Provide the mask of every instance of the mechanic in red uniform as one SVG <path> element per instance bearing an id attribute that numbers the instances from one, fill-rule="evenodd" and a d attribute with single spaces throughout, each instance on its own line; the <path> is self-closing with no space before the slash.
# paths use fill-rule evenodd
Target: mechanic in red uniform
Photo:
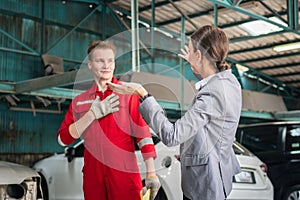
<path id="1" fill-rule="evenodd" d="M 154 199 L 160 187 L 160 183 L 155 171 L 154 162 L 156 155 L 155 149 L 149 129 L 145 122 L 138 111 L 139 101 L 139 97 L 134 95 L 125 95 L 113 94 L 111 90 L 107 87 L 107 82 L 119 83 L 113 75 L 115 67 L 115 55 L 116 51 L 114 45 L 107 41 L 95 41 L 90 44 L 88 50 L 88 68 L 93 74 L 94 78 L 94 82 L 88 90 L 75 97 L 71 104 L 58 132 L 58 140 L 61 145 L 70 145 L 74 140 L 80 137 L 84 139 L 85 148 L 84 155 L 83 180 L 84 200 L 141 200 L 140 192 L 142 188 L 142 183 L 135 153 L 135 141 L 140 149 L 147 169 L 145 183 L 146 187 L 151 189 L 151 199 Z"/>

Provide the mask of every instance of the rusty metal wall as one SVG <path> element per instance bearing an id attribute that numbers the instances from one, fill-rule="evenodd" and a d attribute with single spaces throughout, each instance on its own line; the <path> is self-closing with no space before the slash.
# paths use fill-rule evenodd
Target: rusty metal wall
<path id="1" fill-rule="evenodd" d="M 29 112 L 25 112 L 7 111 L 1 109 L 0 112 L 0 153 L 48 153 L 59 152 L 63 151 L 63 147 L 60 146 L 57 142 L 57 132 L 59 128 L 64 115 L 37 113 L 35 117 L 33 113 Z"/>
<path id="2" fill-rule="evenodd" d="M 97 11 L 90 15 L 90 13 L 95 9 L 95 5 L 91 6 L 87 3 L 71 2 L 64 4 L 60 0 L 0 0 L 0 81 L 17 82 L 44 76 L 44 71 L 41 56 L 44 53 L 55 55 L 65 59 L 64 63 L 65 71 L 80 67 L 80 65 L 85 58 L 88 43 L 94 40 L 103 39 L 102 32 L 103 22 L 107 34 L 119 33 L 122 29 L 110 12 L 106 11 L 107 17 L 101 21 L 101 12 L 102 6 L 99 6 Z M 10 111 L 4 101 L 6 94 L 1 94 L 0 99 L 0 160 L 7 160 L 29 165 L 33 163 L 36 159 L 55 152 L 61 152 L 65 149 L 57 143 L 56 133 L 62 121 L 68 105 L 64 105 L 62 114 L 36 113 L 36 116 L 31 112 Z M 43 30 L 42 9 L 42 2 L 44 1 L 44 28 Z M 129 62 L 126 69 L 131 68 Z M 89 15 L 91 16 L 84 20 Z"/>
<path id="3" fill-rule="evenodd" d="M 86 58 L 86 50 L 89 42 L 96 40 L 102 39 L 102 28 L 101 13 L 101 6 L 97 7 L 97 12 L 92 11 L 96 9 L 95 5 L 90 8 L 90 4 L 84 3 L 68 2 L 64 4 L 59 0 L 32 0 L 28 1 L 24 0 L 4 0 L 0 2 L 0 45 L 1 49 L 0 54 L 0 80 L 19 81 L 42 76 L 43 74 L 43 69 L 40 55 L 45 53 L 55 55 L 67 59 L 65 66 L 66 71 L 76 68 Z M 120 32 L 120 27 L 115 21 L 111 13 L 107 13 L 107 18 L 104 22 L 108 25 L 105 33 Z M 42 5 L 44 1 L 44 28 L 43 30 Z M 25 44 L 28 48 L 24 47 L 20 43 Z"/>

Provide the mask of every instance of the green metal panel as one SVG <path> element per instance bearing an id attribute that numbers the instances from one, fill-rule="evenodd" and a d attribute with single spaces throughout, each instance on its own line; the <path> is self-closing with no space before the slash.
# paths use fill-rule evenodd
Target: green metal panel
<path id="1" fill-rule="evenodd" d="M 107 38 L 112 39 L 118 48 L 116 74 L 128 73 L 131 69 L 130 38 L 124 33 L 120 39 L 120 33 L 125 30 L 130 21 L 124 17 L 124 22 L 120 20 L 111 8 L 121 11 L 123 9 L 108 5 L 104 14 L 104 1 L 83 1 L 72 0 L 64 4 L 60 1 L 46 0 L 1 0 L 0 5 L 0 21 L 1 25 L 0 34 L 0 80 L 4 80 L 0 84 L 1 97 L 18 92 L 22 92 L 22 98 L 33 98 L 37 96 L 53 98 L 65 98 L 69 100 L 81 92 L 65 88 L 52 87 L 48 88 L 38 88 L 34 91 L 28 91 L 29 85 L 34 83 L 39 87 L 47 85 L 44 79 L 36 83 L 36 79 L 44 76 L 42 63 L 40 55 L 46 52 L 63 58 L 65 70 L 79 69 L 85 58 L 88 43 L 92 41 Z M 1 136 L 0 147 L 0 153 L 47 153 L 64 150 L 56 142 L 56 133 L 67 109 L 70 101 L 66 101 L 62 106 L 62 113 L 58 114 L 41 113 L 37 112 L 35 117 L 33 112 L 20 112 L 9 110 L 4 100 L 0 102 L 0 132 Z M 182 73 L 186 79 L 196 81 L 188 64 L 185 61 L 181 72 L 177 54 L 180 50 L 180 42 L 173 38 L 162 35 L 158 36 L 144 33 L 140 35 L 140 39 L 145 43 L 147 49 L 141 49 L 141 63 L 142 71 L 151 72 L 166 76 L 180 77 Z M 270 88 L 247 77 L 241 77 L 242 84 L 247 89 L 267 90 L 271 93 L 279 93 L 276 89 Z M 179 104 L 170 102 L 159 102 L 167 111 L 168 115 L 175 119 L 182 115 Z M 273 120 L 271 113 L 252 113 L 243 111 L 241 120 Z M 300 107 L 294 99 L 285 98 L 287 102 L 299 109 Z M 168 3 L 168 1 L 155 2 L 155 7 Z M 188 18 L 204 15 L 206 13 L 198 13 L 194 15 L 187 15 Z M 154 47 L 153 56 L 147 51 L 150 47 Z M 233 42 L 248 39 L 244 37 L 230 41 Z M 30 105 L 23 106 L 24 110 L 30 110 Z M 288 96 L 289 91 L 280 93 Z M 180 37 L 180 35 L 172 33 L 172 36 Z M 106 27 L 103 26 L 104 15 Z M 158 26 L 153 21 L 152 26 Z M 155 64 L 153 65 L 153 57 L 155 57 Z M 289 31 L 299 33 L 297 30 Z M 211 1 L 219 3 L 221 1 Z M 93 6 L 89 7 L 92 2 Z"/>
<path id="2" fill-rule="evenodd" d="M 43 114 L 38 113 L 34 117 L 33 113 L 27 112 L 18 112 L 3 110 L 1 107 L 0 114 L 0 153 L 49 153 L 60 152 L 64 150 L 57 142 L 57 131 L 60 125 L 63 115 L 59 115 Z"/>

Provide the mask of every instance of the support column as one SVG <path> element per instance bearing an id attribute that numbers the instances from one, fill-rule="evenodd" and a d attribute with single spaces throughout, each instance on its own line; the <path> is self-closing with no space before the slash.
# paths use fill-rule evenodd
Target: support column
<path id="1" fill-rule="evenodd" d="M 135 72 L 140 72 L 140 64 L 139 47 L 139 32 L 138 27 L 139 29 L 138 22 L 138 0 L 131 0 L 131 20 L 132 38 L 132 71 Z"/>
<path id="2" fill-rule="evenodd" d="M 152 10 L 151 27 L 151 72 L 154 73 L 155 73 L 155 64 L 154 66 L 155 60 L 155 55 L 154 57 L 155 51 L 154 47 L 155 41 L 155 33 L 154 29 L 155 23 L 155 0 L 152 0 L 152 4 L 151 5 Z"/>
<path id="3" fill-rule="evenodd" d="M 180 99 L 180 105 L 181 111 L 184 111 L 185 107 L 184 96 L 184 83 L 185 79 L 184 72 L 184 60 L 182 59 L 180 59 L 180 75 L 181 73 L 180 81 Z M 185 44 L 185 18 L 182 14 L 181 19 L 181 48 L 184 48 Z M 181 114 L 183 114 L 182 112 Z"/>
<path id="4" fill-rule="evenodd" d="M 106 26 L 107 28 L 106 21 L 107 21 L 106 14 L 106 9 L 107 11 L 106 6 L 106 4 L 102 4 L 102 9 L 101 18 L 102 16 L 101 23 L 101 27 L 103 27 L 101 31 L 102 32 L 102 36 L 101 37 L 103 42 L 106 38 Z"/>
<path id="5" fill-rule="evenodd" d="M 217 26 L 218 26 L 218 6 L 215 2 L 214 4 L 214 25 Z"/>
<path id="6" fill-rule="evenodd" d="M 299 7 L 298 7 L 299 5 L 298 0 L 287 0 L 287 7 L 288 19 L 288 23 L 289 27 L 295 30 L 297 30 L 299 25 L 299 21 L 298 23 L 299 17 L 299 13 L 298 11 Z"/>
<path id="7" fill-rule="evenodd" d="M 44 52 L 45 32 L 45 0 L 42 0 L 41 3 L 41 38 L 40 43 L 41 41 L 40 46 L 40 54 L 42 55 Z"/>

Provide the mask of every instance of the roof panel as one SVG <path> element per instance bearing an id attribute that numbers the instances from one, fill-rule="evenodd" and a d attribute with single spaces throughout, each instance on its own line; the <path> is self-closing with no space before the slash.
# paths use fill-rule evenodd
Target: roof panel
<path id="1" fill-rule="evenodd" d="M 287 5 L 286 0 L 266 0 L 262 1 L 244 0 L 237 6 L 253 13 L 251 17 L 248 15 L 218 5 L 218 25 L 223 28 L 230 39 L 230 50 L 229 57 L 242 63 L 244 63 L 248 66 L 255 69 L 269 69 L 261 71 L 267 74 L 273 76 L 279 80 L 278 74 L 292 73 L 300 70 L 300 64 L 293 66 L 292 63 L 300 63 L 300 51 L 298 50 L 283 52 L 275 52 L 272 48 L 276 45 L 300 40 L 300 31 L 293 32 L 284 30 L 280 32 L 262 36 L 252 36 L 246 31 L 240 25 L 246 22 L 256 21 L 254 14 L 268 18 L 271 17 L 287 22 Z M 190 0 L 173 0 L 174 6 L 169 0 L 155 0 L 156 7 L 155 12 L 155 20 L 156 24 L 161 24 L 160 26 L 180 35 L 181 29 L 181 13 L 189 17 L 185 22 L 185 29 L 186 33 L 192 33 L 199 27 L 206 24 L 214 24 L 214 4 L 208 1 Z M 151 1 L 147 0 L 138 0 L 139 8 L 143 10 L 140 14 L 140 17 L 150 21 L 152 16 L 151 5 Z M 130 12 L 130 1 L 117 0 L 112 3 Z M 286 76 L 284 80 L 288 80 L 295 77 Z M 300 86 L 297 82 L 292 85 Z M 192 19 L 192 23 L 188 22 Z M 149 9 L 142 9 L 146 7 Z M 256 61 L 250 62 L 254 59 Z M 197 26 L 196 28 L 193 24 Z"/>

